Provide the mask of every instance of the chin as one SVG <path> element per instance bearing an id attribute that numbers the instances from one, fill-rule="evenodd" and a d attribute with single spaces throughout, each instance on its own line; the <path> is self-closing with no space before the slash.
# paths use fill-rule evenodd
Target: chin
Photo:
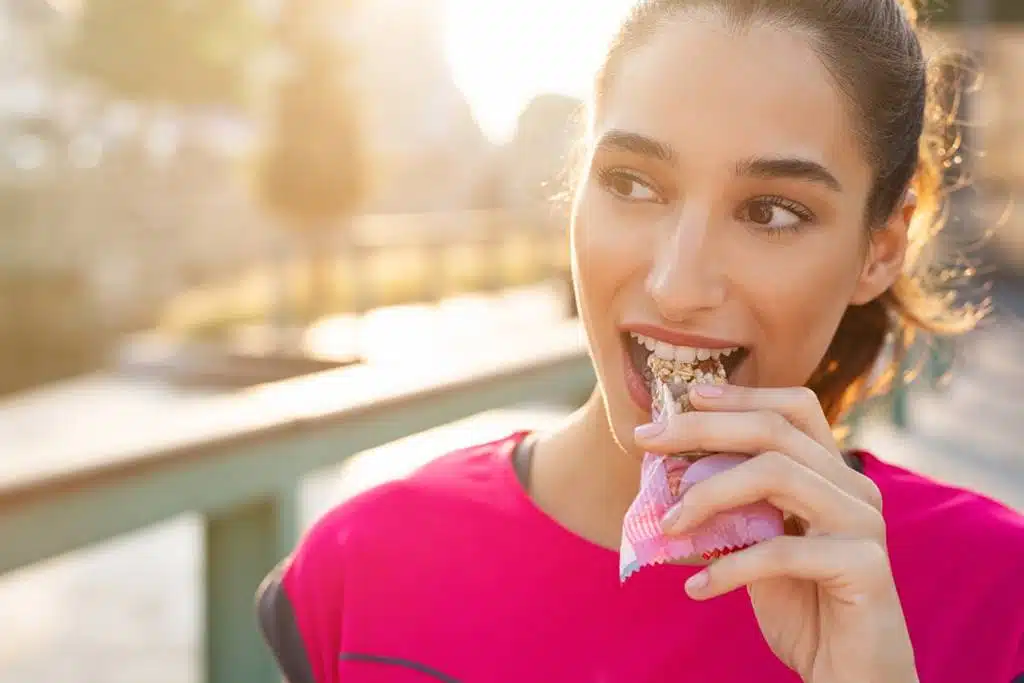
<path id="1" fill-rule="evenodd" d="M 644 455 L 644 451 L 638 447 L 635 441 L 634 432 L 636 427 L 649 421 L 651 417 L 633 409 L 630 414 L 626 413 L 631 409 L 627 407 L 626 411 L 617 412 L 611 408 L 606 409 L 613 439 L 625 453 L 639 460 Z"/>
<path id="2" fill-rule="evenodd" d="M 619 383 L 606 382 L 602 379 L 599 393 L 601 418 L 605 420 L 610 434 L 615 443 L 625 452 L 638 458 L 642 457 L 643 453 L 635 444 L 634 431 L 636 427 L 649 421 L 651 417 L 649 412 L 640 409 L 630 397 L 626 388 Z M 621 375 L 621 368 L 612 368 L 613 372 Z"/>

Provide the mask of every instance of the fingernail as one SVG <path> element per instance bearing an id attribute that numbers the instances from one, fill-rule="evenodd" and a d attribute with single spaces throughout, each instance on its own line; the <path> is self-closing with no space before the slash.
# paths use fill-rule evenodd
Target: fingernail
<path id="1" fill-rule="evenodd" d="M 710 398 L 723 396 L 725 392 L 725 386 L 713 384 L 694 384 L 694 390 L 701 396 Z"/>
<path id="2" fill-rule="evenodd" d="M 709 584 L 709 572 L 705 569 L 690 577 L 685 583 L 685 590 L 689 593 L 699 592 Z"/>
<path id="3" fill-rule="evenodd" d="M 660 524 L 663 531 L 671 527 L 675 526 L 677 521 L 679 520 L 683 513 L 683 502 L 681 499 L 680 501 L 671 506 L 662 517 L 660 521 Z"/>
<path id="4" fill-rule="evenodd" d="M 651 438 L 657 436 L 664 430 L 666 425 L 664 423 L 654 422 L 641 425 L 635 428 L 635 437 L 642 438 Z"/>

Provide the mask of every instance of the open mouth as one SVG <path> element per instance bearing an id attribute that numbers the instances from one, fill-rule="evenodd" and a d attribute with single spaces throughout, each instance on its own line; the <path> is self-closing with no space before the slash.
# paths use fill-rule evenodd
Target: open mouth
<path id="1" fill-rule="evenodd" d="M 645 381 L 649 390 L 654 377 L 653 372 L 649 365 L 648 360 L 652 354 L 666 361 L 675 361 L 679 363 L 691 365 L 696 373 L 715 374 L 720 363 L 726 374 L 727 379 L 731 379 L 734 372 L 749 355 L 749 349 L 740 346 L 727 348 L 709 349 L 673 345 L 636 333 L 624 333 L 623 339 L 635 370 Z"/>

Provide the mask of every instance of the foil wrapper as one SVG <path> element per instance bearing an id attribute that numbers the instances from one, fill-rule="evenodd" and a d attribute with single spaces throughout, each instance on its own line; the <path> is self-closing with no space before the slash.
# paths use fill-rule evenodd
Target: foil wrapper
<path id="1" fill-rule="evenodd" d="M 705 453 L 701 452 L 670 455 L 647 453 L 643 456 L 639 491 L 624 518 L 620 554 L 620 580 L 624 581 L 633 573 L 646 566 L 669 562 L 696 562 L 716 558 L 783 534 L 783 514 L 767 503 L 755 503 L 718 514 L 698 527 L 682 534 L 665 534 L 660 527 L 661 519 L 685 494 L 694 484 L 742 463 L 749 456 L 738 454 Z M 652 421 L 668 421 L 671 415 L 693 410 L 687 397 L 690 383 L 726 383 L 726 372 L 718 360 L 698 362 L 696 366 L 652 358 L 648 364 L 651 369 Z"/>

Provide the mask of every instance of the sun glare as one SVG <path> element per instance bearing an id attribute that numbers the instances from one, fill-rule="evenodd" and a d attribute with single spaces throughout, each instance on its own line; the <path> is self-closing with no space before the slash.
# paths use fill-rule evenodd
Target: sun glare
<path id="1" fill-rule="evenodd" d="M 445 0 L 445 50 L 456 84 L 465 95 L 479 124 L 486 135 L 495 142 L 504 142 L 512 136 L 518 115 L 533 96 L 546 92 L 559 93 L 582 98 L 587 95 L 593 70 L 621 15 L 630 5 L 629 0 Z"/>

